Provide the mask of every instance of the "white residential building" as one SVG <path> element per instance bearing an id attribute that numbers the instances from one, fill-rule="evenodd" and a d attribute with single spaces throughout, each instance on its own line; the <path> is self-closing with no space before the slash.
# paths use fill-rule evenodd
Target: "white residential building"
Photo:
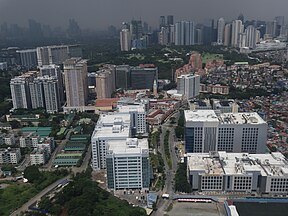
<path id="1" fill-rule="evenodd" d="M 26 109 L 31 108 L 31 100 L 29 86 L 29 82 L 33 80 L 33 79 L 36 75 L 36 73 L 34 70 L 33 72 L 29 72 L 17 77 L 14 77 L 14 78 L 10 80 L 10 87 L 13 105 L 14 110 L 15 109 L 24 108 Z"/>
<path id="2" fill-rule="evenodd" d="M 40 136 L 38 135 L 36 135 L 32 133 L 25 135 L 20 137 L 19 139 L 20 147 L 23 148 L 27 147 L 30 148 L 36 148 L 38 144 L 38 143 L 40 140 Z"/>
<path id="3" fill-rule="evenodd" d="M 231 41 L 231 45 L 234 47 L 240 48 L 239 47 L 241 43 L 240 36 L 242 34 L 244 29 L 244 25 L 243 25 L 241 20 L 234 20 L 232 23 L 232 28 Z"/>
<path id="4" fill-rule="evenodd" d="M 288 167 L 286 158 L 281 153 L 261 154 L 235 153 L 229 153 L 218 151 L 220 152 L 200 153 L 191 153 L 187 154 L 187 166 L 188 178 L 193 190 L 204 191 L 221 191 L 252 192 L 252 191 L 271 194 L 288 194 Z"/>
<path id="5" fill-rule="evenodd" d="M 21 159 L 21 155 L 20 148 L 10 148 L 6 149 L 0 149 L 0 164 L 18 164 L 18 163 Z"/>
<path id="6" fill-rule="evenodd" d="M 267 123 L 256 113 L 224 113 L 216 115 L 215 110 L 199 110 L 189 111 L 184 111 L 185 117 L 185 148 L 186 152 L 201 152 L 218 151 L 237 152 L 260 153 L 264 153 L 266 149 L 267 133 Z"/>
<path id="7" fill-rule="evenodd" d="M 217 23 L 217 43 L 218 45 L 222 45 L 224 42 L 224 34 L 225 22 L 224 18 L 220 18 Z"/>
<path id="8" fill-rule="evenodd" d="M 122 29 L 120 33 L 120 39 L 121 51 L 129 51 L 131 48 L 131 35 L 129 30 L 127 29 Z"/>
<path id="9" fill-rule="evenodd" d="M 67 60 L 64 63 L 64 70 L 65 86 L 67 102 L 67 107 L 71 109 L 71 110 L 80 108 L 81 107 L 85 106 L 86 102 L 87 102 L 88 92 L 88 86 L 87 65 L 87 60 L 84 60 L 80 58 L 72 58 Z"/>
<path id="10" fill-rule="evenodd" d="M 148 140 L 146 139 L 129 138 L 125 140 L 114 140 L 108 141 L 107 150 L 106 160 L 107 172 L 107 185 L 109 189 L 138 189 L 149 188 L 150 180 L 150 172 L 149 153 Z"/>
<path id="11" fill-rule="evenodd" d="M 195 97 L 199 95 L 200 87 L 200 75 L 186 74 L 184 75 L 182 75 L 177 78 L 177 93 L 184 95 L 187 99 L 190 99 Z"/>
<path id="12" fill-rule="evenodd" d="M 30 154 L 31 165 L 41 165 L 46 164 L 46 163 L 48 160 L 48 156 L 47 152 L 43 149 L 34 149 Z"/>

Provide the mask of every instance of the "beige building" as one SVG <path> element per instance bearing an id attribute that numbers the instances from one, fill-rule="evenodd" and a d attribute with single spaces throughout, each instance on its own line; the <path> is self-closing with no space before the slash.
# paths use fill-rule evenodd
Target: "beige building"
<path id="1" fill-rule="evenodd" d="M 96 87 L 97 99 L 111 98 L 112 93 L 114 92 L 116 88 L 115 85 L 115 66 L 111 65 L 105 65 L 101 70 L 97 71 L 96 80 Z"/>
<path id="2" fill-rule="evenodd" d="M 85 104 L 87 100 L 88 93 L 87 74 L 87 60 L 84 60 L 80 58 L 73 58 L 66 60 L 64 63 L 64 71 L 65 87 L 66 91 L 67 107 L 77 108 L 83 106 L 85 106 Z"/>

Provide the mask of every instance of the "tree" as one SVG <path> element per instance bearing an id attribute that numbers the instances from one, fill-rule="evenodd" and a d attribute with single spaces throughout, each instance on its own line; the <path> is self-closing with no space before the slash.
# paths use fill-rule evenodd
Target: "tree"
<path id="1" fill-rule="evenodd" d="M 178 168 L 175 177 L 175 191 L 183 192 L 188 193 L 192 192 L 191 191 L 191 186 L 187 180 L 187 164 L 185 163 L 180 163 L 178 166 Z"/>
<path id="2" fill-rule="evenodd" d="M 10 123 L 10 124 L 12 128 L 12 129 L 16 129 L 21 127 L 21 126 L 20 122 L 16 120 L 12 120 Z"/>
<path id="3" fill-rule="evenodd" d="M 178 139 L 183 139 L 184 135 L 184 127 L 177 126 L 175 129 L 175 134 Z"/>
<path id="4" fill-rule="evenodd" d="M 39 170 L 37 166 L 33 165 L 32 166 L 28 166 L 24 171 L 24 178 L 28 179 L 29 182 L 33 183 L 41 181 L 41 180 L 43 176 Z"/>

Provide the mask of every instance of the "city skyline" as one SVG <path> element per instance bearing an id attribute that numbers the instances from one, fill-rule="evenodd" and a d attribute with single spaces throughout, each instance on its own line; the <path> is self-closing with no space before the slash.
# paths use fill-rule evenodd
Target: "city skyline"
<path id="1" fill-rule="evenodd" d="M 275 16 L 287 14 L 285 10 L 288 2 L 284 0 L 276 0 L 272 2 L 268 0 L 261 0 L 250 1 L 246 0 L 239 2 L 224 0 L 220 0 L 213 2 L 206 0 L 202 1 L 198 0 L 192 1 L 186 0 L 182 0 L 181 3 L 170 0 L 158 0 L 157 2 L 150 0 L 137 2 L 130 0 L 112 2 L 112 0 L 100 0 L 96 2 L 89 0 L 80 1 L 70 0 L 68 5 L 66 0 L 59 1 L 53 0 L 48 2 L 32 0 L 21 1 L 11 0 L 0 0 L 0 18 L 1 22 L 16 23 L 24 27 L 28 25 L 28 19 L 33 19 L 44 24 L 48 24 L 54 26 L 67 26 L 69 18 L 75 19 L 81 27 L 99 30 L 105 29 L 110 25 L 120 26 L 122 21 L 129 21 L 132 19 L 140 19 L 149 23 L 151 26 L 156 27 L 159 25 L 159 16 L 164 15 L 174 15 L 174 21 L 185 20 L 191 20 L 195 22 L 204 22 L 209 19 L 216 19 L 223 17 L 229 21 L 236 19 L 240 12 L 244 14 L 245 20 L 250 19 L 255 19 L 268 21 L 273 20 Z M 45 15 L 42 11 L 50 11 L 54 13 L 52 17 L 50 12 Z M 261 11 L 256 9 L 261 6 Z M 120 12 L 118 8 L 122 8 Z"/>

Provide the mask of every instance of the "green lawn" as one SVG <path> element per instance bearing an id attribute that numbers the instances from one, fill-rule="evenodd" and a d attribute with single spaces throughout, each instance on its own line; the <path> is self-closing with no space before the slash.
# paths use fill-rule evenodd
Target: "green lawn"
<path id="1" fill-rule="evenodd" d="M 205 63 L 209 60 L 214 60 L 214 59 L 216 60 L 223 59 L 223 55 L 221 54 L 215 54 L 207 53 L 203 53 L 202 58 L 202 63 Z"/>

